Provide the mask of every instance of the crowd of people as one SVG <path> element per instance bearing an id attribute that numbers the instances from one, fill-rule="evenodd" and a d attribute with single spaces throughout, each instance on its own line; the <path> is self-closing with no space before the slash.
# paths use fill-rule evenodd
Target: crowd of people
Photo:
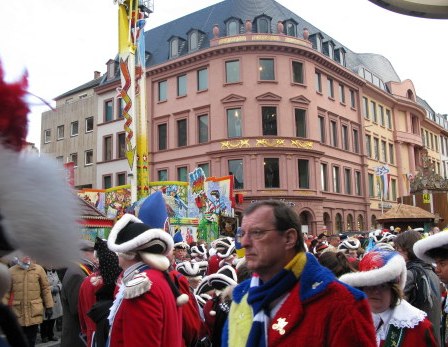
<path id="1" fill-rule="evenodd" d="M 235 237 L 223 236 L 208 244 L 202 240 L 188 244 L 179 232 L 172 237 L 165 229 L 167 217 L 163 194 L 152 194 L 137 215 L 126 214 L 115 224 L 107 240 L 97 238 L 95 242 L 83 240 L 79 244 L 80 260 L 62 271 L 40 266 L 28 256 L 24 256 L 9 267 L 11 283 L 2 300 L 14 313 L 20 328 L 13 335 L 4 330 L 10 346 L 34 346 L 38 332 L 43 342 L 55 341 L 56 320 L 62 318 L 61 346 L 175 346 L 181 347 L 222 346 L 295 346 L 299 343 L 312 346 L 446 346 L 446 292 L 444 284 L 448 284 L 448 231 L 425 237 L 418 231 L 371 233 L 369 237 L 320 234 L 313 238 L 301 232 L 298 216 L 294 209 L 280 201 L 270 200 L 253 203 L 244 212 L 241 225 Z M 244 248 L 244 257 L 237 256 L 236 245 Z"/>

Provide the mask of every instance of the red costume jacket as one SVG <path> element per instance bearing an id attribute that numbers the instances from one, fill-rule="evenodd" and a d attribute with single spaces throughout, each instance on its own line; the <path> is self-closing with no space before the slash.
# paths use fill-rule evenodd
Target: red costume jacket
<path id="1" fill-rule="evenodd" d="M 400 347 L 423 347 L 421 346 L 430 347 L 437 347 L 438 345 L 433 334 L 431 322 L 427 318 L 415 327 L 411 329 L 404 329 L 404 336 Z M 383 339 L 380 343 L 380 347 L 382 347 L 385 345 L 385 341 Z"/>
<path id="2" fill-rule="evenodd" d="M 127 347 L 136 346 L 167 347 L 182 347 L 182 309 L 176 305 L 176 301 L 168 282 L 161 271 L 150 269 L 143 264 L 133 272 L 134 276 L 144 274 L 147 276 L 151 283 L 149 290 L 138 296 L 129 299 L 123 298 L 116 311 L 109 335 L 110 347 L 126 346 Z M 116 301 L 120 295 L 121 291 L 118 291 Z"/>
<path id="3" fill-rule="evenodd" d="M 93 273 L 84 279 L 80 287 L 78 301 L 78 315 L 80 324 L 80 328 L 81 332 L 87 336 L 87 346 L 91 346 L 92 337 L 94 332 L 96 329 L 96 324 L 91 318 L 87 316 L 87 313 L 91 308 L 96 301 L 96 297 L 95 294 L 97 290 L 101 288 L 103 283 L 101 277 L 97 273 Z"/>

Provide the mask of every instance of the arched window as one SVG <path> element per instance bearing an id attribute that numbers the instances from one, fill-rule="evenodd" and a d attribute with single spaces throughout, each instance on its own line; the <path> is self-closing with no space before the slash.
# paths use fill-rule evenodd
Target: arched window
<path id="1" fill-rule="evenodd" d="M 329 214 L 325 212 L 323 215 L 323 221 L 325 226 L 327 230 L 330 230 L 331 228 L 331 219 Z"/>
<path id="2" fill-rule="evenodd" d="M 192 31 L 189 36 L 189 51 L 193 51 L 197 49 L 198 49 L 198 35 L 197 31 Z"/>
<path id="3" fill-rule="evenodd" d="M 177 38 L 173 38 L 170 43 L 170 58 L 177 57 L 179 53 L 179 43 Z"/>
<path id="4" fill-rule="evenodd" d="M 260 33 L 269 33 L 270 31 L 270 23 L 267 18 L 259 18 L 257 21 L 257 32 Z"/>
<path id="5" fill-rule="evenodd" d="M 348 214 L 347 217 L 347 228 L 346 230 L 350 231 L 354 230 L 353 221 L 353 216 L 350 214 Z"/>
<path id="6" fill-rule="evenodd" d="M 285 31 L 286 35 L 291 36 L 297 37 L 297 27 L 295 23 L 291 21 L 287 21 L 285 27 Z"/>
<path id="7" fill-rule="evenodd" d="M 227 36 L 231 36 L 238 35 L 239 33 L 239 25 L 237 20 L 232 20 L 227 23 Z"/>
<path id="8" fill-rule="evenodd" d="M 371 224 L 372 228 L 376 229 L 377 222 L 376 217 L 377 216 L 373 215 L 371 217 Z"/>
<path id="9" fill-rule="evenodd" d="M 412 90 L 409 89 L 407 92 L 407 97 L 409 100 L 413 100 L 414 102 L 414 95 L 412 91 Z"/>
<path id="10" fill-rule="evenodd" d="M 342 217 L 340 213 L 337 213 L 335 217 L 335 232 L 338 233 L 342 232 L 343 230 L 343 222 Z"/>
<path id="11" fill-rule="evenodd" d="M 364 224 L 363 217 L 362 215 L 358 215 L 357 222 L 357 229 L 358 231 L 362 231 L 365 230 Z"/>

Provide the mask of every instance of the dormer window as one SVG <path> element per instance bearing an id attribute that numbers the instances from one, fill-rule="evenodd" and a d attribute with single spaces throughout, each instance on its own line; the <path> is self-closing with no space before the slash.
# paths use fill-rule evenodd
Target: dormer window
<path id="1" fill-rule="evenodd" d="M 284 24 L 284 30 L 286 35 L 296 37 L 297 35 L 297 23 L 293 20 L 286 20 Z"/>
<path id="2" fill-rule="evenodd" d="M 193 51 L 198 49 L 198 40 L 199 36 L 197 31 L 192 31 L 189 35 L 189 51 Z"/>
<path id="3" fill-rule="evenodd" d="M 170 58 L 173 58 L 178 56 L 179 54 L 179 39 L 177 38 L 172 38 L 170 42 Z"/>
<path id="4" fill-rule="evenodd" d="M 342 66 L 345 66 L 346 64 L 346 52 L 344 48 L 342 46 L 341 48 L 335 49 L 335 60 L 339 62 Z"/>
<path id="5" fill-rule="evenodd" d="M 330 59 L 334 60 L 334 43 L 330 41 L 328 44 L 328 55 L 330 58 Z"/>
<path id="6" fill-rule="evenodd" d="M 260 33 L 269 33 L 271 32 L 270 27 L 271 29 L 271 18 L 267 16 L 264 15 L 259 17 L 256 20 L 257 32 Z"/>
<path id="7" fill-rule="evenodd" d="M 227 36 L 232 36 L 240 34 L 240 31 L 241 21 L 237 19 L 233 18 L 226 22 L 226 28 Z"/>
<path id="8" fill-rule="evenodd" d="M 320 34 L 317 34 L 316 37 L 316 49 L 318 52 L 322 52 L 323 38 Z"/>

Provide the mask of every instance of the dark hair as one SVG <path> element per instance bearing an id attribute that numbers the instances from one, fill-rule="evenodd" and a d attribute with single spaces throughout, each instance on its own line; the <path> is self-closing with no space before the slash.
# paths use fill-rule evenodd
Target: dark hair
<path id="1" fill-rule="evenodd" d="M 350 263 L 345 255 L 341 252 L 335 252 L 329 251 L 321 254 L 318 258 L 319 263 L 333 272 L 336 277 L 339 277 L 346 273 L 355 272 L 356 270 Z"/>
<path id="2" fill-rule="evenodd" d="M 439 247 L 431 249 L 425 252 L 425 255 L 436 260 L 441 259 L 441 260 L 445 260 L 448 259 L 448 248 L 447 248 L 443 246 L 441 247 Z"/>
<path id="3" fill-rule="evenodd" d="M 244 211 L 243 217 L 251 214 L 261 207 L 267 206 L 272 208 L 273 214 L 275 219 L 274 223 L 276 228 L 279 232 L 283 232 L 291 228 L 296 230 L 297 234 L 297 242 L 295 246 L 295 250 L 299 252 L 306 252 L 303 238 L 303 234 L 301 231 L 301 225 L 299 220 L 299 216 L 295 210 L 290 206 L 283 202 L 278 200 L 264 200 L 253 203 Z"/>
<path id="4" fill-rule="evenodd" d="M 390 308 L 392 308 L 398 305 L 403 298 L 404 294 L 403 295 L 403 291 L 399 283 L 395 282 L 389 283 L 391 285 L 390 286 L 392 294 Z"/>
<path id="5" fill-rule="evenodd" d="M 417 231 L 413 230 L 409 230 L 402 233 L 400 233 L 394 240 L 394 245 L 399 247 L 405 251 L 406 251 L 408 259 L 411 260 L 417 260 L 417 258 L 413 250 L 413 247 L 416 242 L 422 239 L 422 235 Z"/>

